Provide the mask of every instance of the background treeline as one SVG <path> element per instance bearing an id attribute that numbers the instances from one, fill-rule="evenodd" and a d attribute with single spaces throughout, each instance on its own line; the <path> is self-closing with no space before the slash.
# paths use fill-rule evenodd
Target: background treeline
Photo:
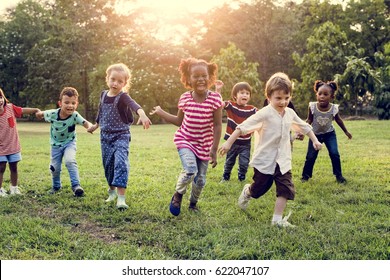
<path id="1" fill-rule="evenodd" d="M 264 82 L 276 71 L 286 72 L 294 81 L 293 101 L 301 117 L 305 117 L 309 100 L 314 100 L 313 85 L 315 80 L 336 80 L 340 86 L 336 102 L 342 104 L 343 115 L 371 115 L 383 119 L 390 119 L 390 0 L 361 0 L 341 1 L 336 4 L 330 1 L 304 0 L 300 3 L 283 1 L 259 0 L 233 7 L 227 4 L 203 14 L 198 13 L 182 15 L 173 23 L 181 26 L 182 32 L 172 32 L 172 40 L 161 40 L 157 35 L 164 24 L 144 16 L 148 11 L 144 9 L 133 10 L 125 14 L 118 11 L 113 0 L 35 0 L 24 0 L 13 9 L 9 9 L 0 20 L 0 86 L 12 102 L 20 106 L 37 106 L 43 109 L 56 105 L 60 90 L 65 86 L 75 86 L 81 95 L 81 105 L 79 109 L 88 119 L 93 120 L 101 91 L 105 88 L 105 70 L 110 63 L 123 62 L 131 68 L 133 76 L 130 93 L 147 112 L 157 104 L 175 113 L 178 98 L 184 91 L 177 68 L 181 58 L 192 56 L 216 62 L 219 67 L 219 76 L 224 82 L 223 97 L 228 100 L 233 85 L 240 81 L 247 81 L 253 86 L 256 93 L 252 100 L 256 106 L 262 107 Z"/>

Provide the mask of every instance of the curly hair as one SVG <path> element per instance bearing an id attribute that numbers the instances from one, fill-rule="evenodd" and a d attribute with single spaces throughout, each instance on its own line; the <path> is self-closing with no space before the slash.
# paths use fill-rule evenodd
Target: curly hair
<path id="1" fill-rule="evenodd" d="M 71 97 L 75 96 L 77 99 L 79 96 L 79 95 L 76 89 L 72 87 L 64 87 L 60 94 L 59 99 L 60 100 L 62 100 L 62 97 L 65 95 L 69 97 Z"/>
<path id="2" fill-rule="evenodd" d="M 192 87 L 190 82 L 191 68 L 196 65 L 205 65 L 208 71 L 209 78 L 207 86 L 208 88 L 212 86 L 213 85 L 215 81 L 217 76 L 218 68 L 217 64 L 213 63 L 210 63 L 202 59 L 198 59 L 194 58 L 190 57 L 192 58 L 182 59 L 181 61 L 178 69 L 181 74 L 181 79 L 180 79 L 185 88 L 191 89 Z"/>
<path id="3" fill-rule="evenodd" d="M 336 82 L 335 81 L 331 81 L 325 82 L 321 80 L 316 80 L 314 84 L 314 92 L 317 93 L 320 87 L 325 86 L 326 86 L 330 87 L 332 91 L 332 95 L 334 95 L 338 88 L 338 86 Z"/>

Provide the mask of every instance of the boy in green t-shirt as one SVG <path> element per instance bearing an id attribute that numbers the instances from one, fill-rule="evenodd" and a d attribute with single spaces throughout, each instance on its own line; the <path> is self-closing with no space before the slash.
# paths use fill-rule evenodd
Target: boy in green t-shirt
<path id="1" fill-rule="evenodd" d="M 77 90 L 71 87 L 65 87 L 61 92 L 58 104 L 60 108 L 57 109 L 47 110 L 37 114 L 37 117 L 51 123 L 50 133 L 51 155 L 50 169 L 52 176 L 52 188 L 50 191 L 51 195 L 57 192 L 61 189 L 61 180 L 60 180 L 62 161 L 64 159 L 65 165 L 68 170 L 70 178 L 73 194 L 78 197 L 83 196 L 84 192 L 80 185 L 79 174 L 76 159 L 76 124 L 83 125 L 87 130 L 92 124 L 86 120 L 76 111 L 78 104 L 78 94 Z"/>

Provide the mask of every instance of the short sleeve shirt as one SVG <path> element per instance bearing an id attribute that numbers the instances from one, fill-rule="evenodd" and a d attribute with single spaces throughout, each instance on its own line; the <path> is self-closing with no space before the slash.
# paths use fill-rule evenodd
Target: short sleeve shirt
<path id="1" fill-rule="evenodd" d="M 0 155 L 2 156 L 14 154 L 20 152 L 21 148 L 17 129 L 16 124 L 16 118 L 20 118 L 22 115 L 22 108 L 9 103 L 4 106 L 4 110 L 3 114 L 0 114 Z"/>
<path id="2" fill-rule="evenodd" d="M 76 124 L 83 125 L 86 120 L 77 112 L 75 112 L 70 116 L 65 119 L 61 119 L 59 114 L 61 109 L 53 109 L 51 110 L 47 110 L 43 112 L 45 121 L 51 123 L 50 134 L 50 144 L 54 147 L 61 147 L 72 141 L 76 139 Z"/>

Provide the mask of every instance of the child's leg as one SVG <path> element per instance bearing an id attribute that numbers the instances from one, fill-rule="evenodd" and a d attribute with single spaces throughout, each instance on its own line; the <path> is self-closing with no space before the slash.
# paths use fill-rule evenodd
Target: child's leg
<path id="1" fill-rule="evenodd" d="M 197 158 L 198 173 L 196 175 L 192 183 L 192 186 L 190 199 L 191 207 L 194 208 L 206 183 L 206 175 L 208 167 L 208 161 L 204 161 Z"/>
<path id="2" fill-rule="evenodd" d="M 182 164 L 183 169 L 178 178 L 176 185 L 176 191 L 171 200 L 170 206 L 169 208 L 171 213 L 177 217 L 180 213 L 181 203 L 183 194 L 187 191 L 188 186 L 192 181 L 195 175 L 198 171 L 196 157 L 194 153 L 190 149 L 186 148 L 183 148 L 178 151 Z"/>
<path id="3" fill-rule="evenodd" d="M 127 209 L 128 207 L 128 206 L 125 201 L 125 196 L 126 188 L 117 186 L 117 190 L 118 196 L 117 204 L 117 208 L 120 209 Z"/>
<path id="4" fill-rule="evenodd" d="M 292 175 L 291 171 L 286 172 L 285 174 L 281 174 L 279 167 L 278 165 L 275 171 L 274 177 L 276 188 L 276 196 L 277 196 L 274 209 L 274 214 L 272 219 L 272 223 L 284 227 L 293 226 L 287 220 L 290 214 L 283 219 L 283 214 L 285 209 L 287 205 L 287 201 L 295 199 L 295 187 L 292 181 Z"/>
<path id="5" fill-rule="evenodd" d="M 75 194 L 77 196 L 82 196 L 84 192 L 85 191 L 81 188 L 80 183 L 78 167 L 76 159 L 76 143 L 77 142 L 73 141 L 69 143 L 68 144 L 64 150 L 64 156 L 63 154 L 64 163 L 68 171 L 70 178 L 72 190 Z"/>
<path id="6" fill-rule="evenodd" d="M 4 173 L 6 169 L 6 166 L 7 162 L 0 162 L 0 190 L 2 187 Z"/>
<path id="7" fill-rule="evenodd" d="M 56 148 L 52 147 L 51 150 L 51 156 L 50 169 L 52 176 L 52 190 L 54 191 L 58 191 L 61 187 L 61 182 L 60 178 L 62 161 L 63 155 L 63 148 Z"/>
<path id="8" fill-rule="evenodd" d="M 302 173 L 302 181 L 306 181 L 310 178 L 312 177 L 313 170 L 316 159 L 319 151 L 315 150 L 313 146 L 313 142 L 309 138 L 308 144 L 308 148 L 306 156 L 306 158 L 304 166 Z"/>
<path id="9" fill-rule="evenodd" d="M 239 161 L 238 178 L 240 181 L 244 181 L 246 178 L 246 174 L 248 169 L 250 158 L 250 152 L 251 146 L 249 145 L 242 145 L 240 148 L 239 157 Z"/>
<path id="10" fill-rule="evenodd" d="M 230 180 L 231 172 L 233 168 L 237 158 L 238 154 L 237 146 L 233 144 L 231 148 L 227 153 L 226 156 L 226 160 L 224 166 L 223 180 L 227 180 L 226 181 Z"/>
<path id="11" fill-rule="evenodd" d="M 339 179 L 344 182 L 341 178 L 345 180 L 342 175 L 342 171 L 340 157 L 340 153 L 339 155 L 337 140 L 336 134 L 333 130 L 333 132 L 327 133 L 325 139 L 324 137 L 324 142 L 327 148 L 331 161 L 332 165 L 333 173 L 336 177 L 339 181 Z"/>
<path id="12" fill-rule="evenodd" d="M 11 185 L 13 186 L 17 186 L 18 184 L 18 171 L 17 166 L 18 162 L 11 162 L 9 163 L 10 175 Z"/>

